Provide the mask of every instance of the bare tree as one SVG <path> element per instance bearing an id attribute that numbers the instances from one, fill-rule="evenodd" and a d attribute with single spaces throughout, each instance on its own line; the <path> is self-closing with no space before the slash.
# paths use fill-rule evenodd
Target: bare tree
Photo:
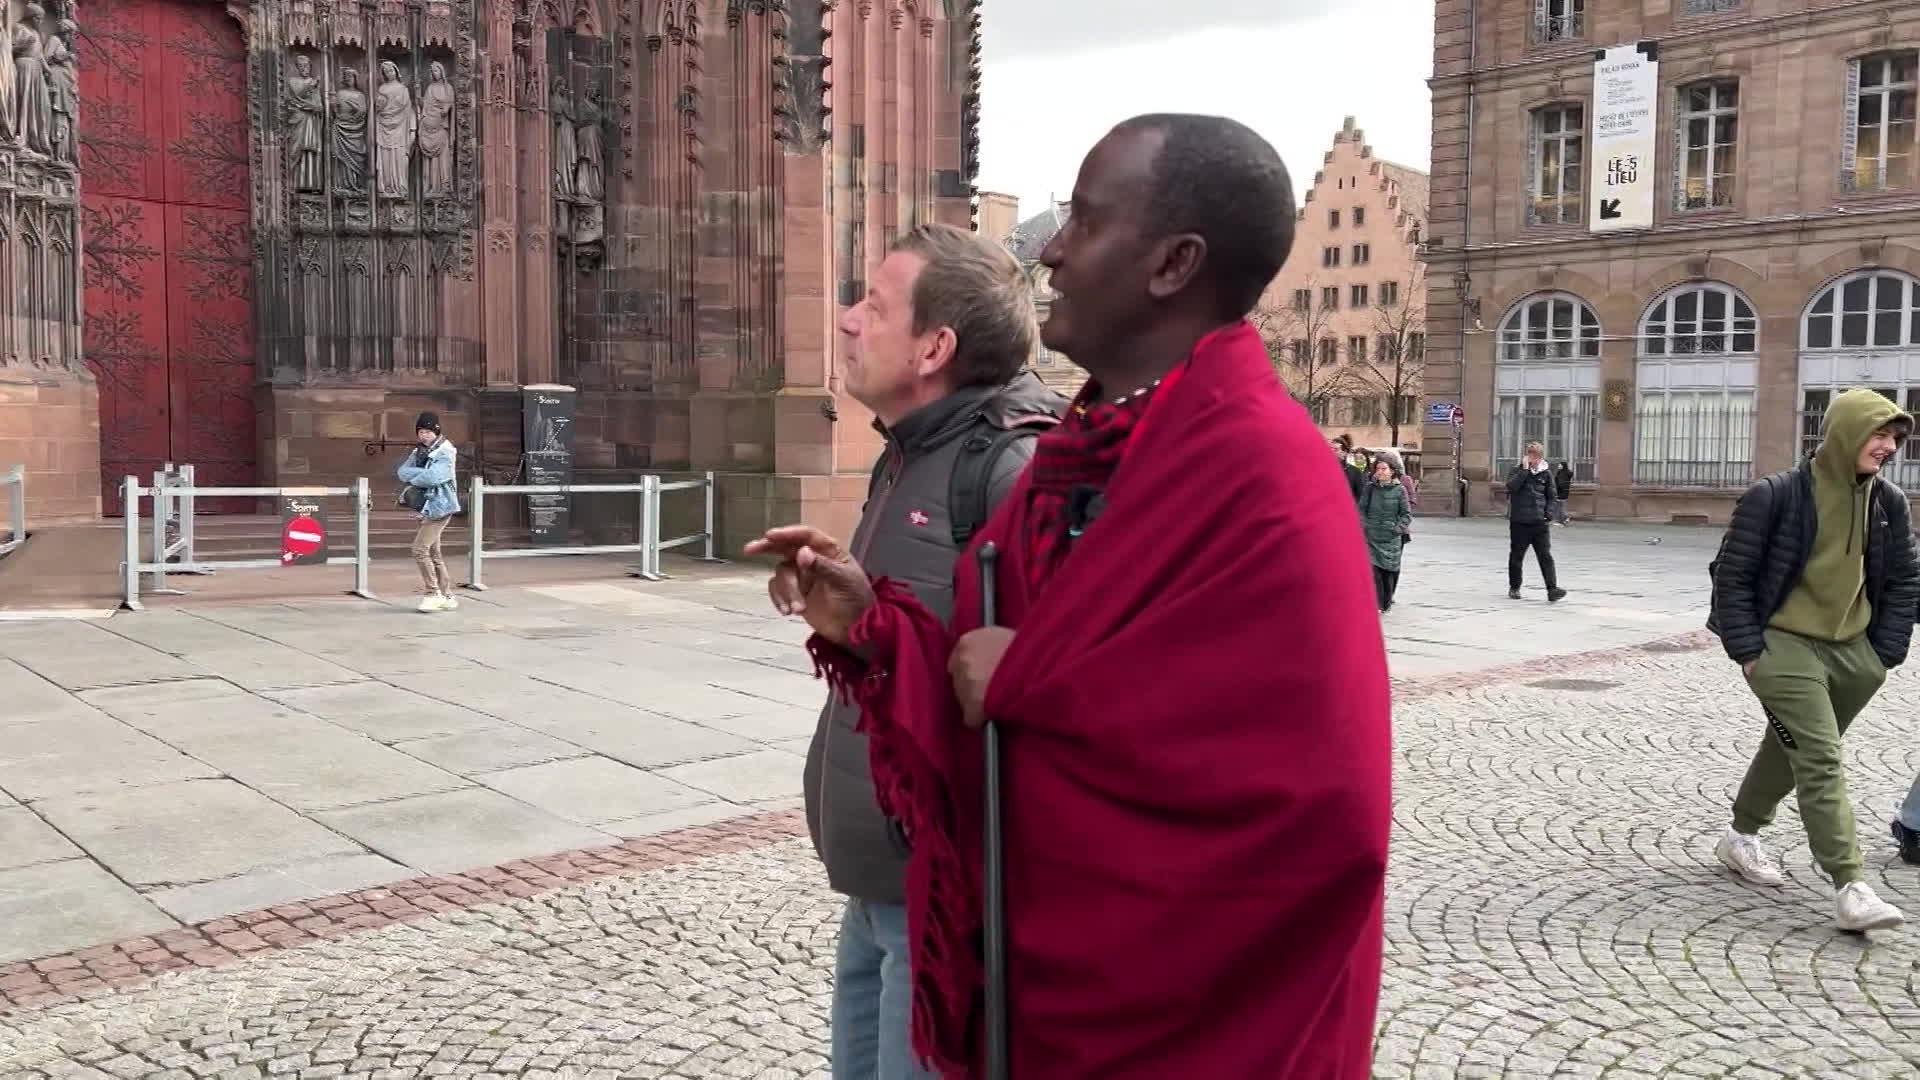
<path id="1" fill-rule="evenodd" d="M 1417 410 L 1428 360 L 1425 347 L 1424 268 L 1417 263 L 1409 278 L 1390 291 L 1381 288 L 1372 311 L 1375 339 L 1372 362 L 1352 365 L 1357 380 L 1370 392 L 1385 395 L 1392 446 L 1399 446 L 1401 425 L 1416 423 L 1416 417 L 1402 412 L 1402 401 L 1412 401 L 1412 409 Z"/>
<path id="2" fill-rule="evenodd" d="M 1308 278 L 1298 291 L 1304 296 L 1288 296 L 1262 302 L 1249 317 L 1260 334 L 1276 372 L 1293 397 L 1321 424 L 1330 418 L 1332 401 L 1350 392 L 1353 385 L 1353 369 L 1338 363 L 1339 350 L 1332 333 L 1338 309 L 1321 303 L 1322 290 L 1314 278 Z"/>

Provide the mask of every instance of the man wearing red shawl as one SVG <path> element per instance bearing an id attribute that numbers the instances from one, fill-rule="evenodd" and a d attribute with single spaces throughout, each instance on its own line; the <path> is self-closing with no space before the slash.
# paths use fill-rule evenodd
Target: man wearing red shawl
<path id="1" fill-rule="evenodd" d="M 1122 123 L 1084 161 L 1067 223 L 1041 254 L 1056 294 L 1042 338 L 1092 373 L 1067 421 L 1039 440 L 1031 467 L 974 542 L 998 545 L 998 627 L 982 628 L 982 584 L 971 552 L 957 564 L 952 625 L 942 625 L 895 582 L 869 579 L 836 541 L 804 526 L 773 530 L 748 550 L 780 559 L 770 589 L 778 610 L 803 615 L 817 633 L 809 645 L 827 677 L 862 704 L 880 802 L 911 841 L 907 894 L 913 955 L 915 1049 L 949 1078 L 979 1077 L 982 1064 L 982 717 L 992 716 L 1001 731 L 1011 1073 L 1022 1080 L 1259 1080 L 1368 1076 L 1379 974 L 1390 793 L 1389 684 L 1354 502 L 1314 425 L 1279 383 L 1259 336 L 1244 319 L 1290 251 L 1295 209 L 1286 170 L 1270 145 L 1244 126 L 1221 118 L 1156 114 Z M 1324 649 L 1324 627 L 1343 627 L 1342 648 Z"/>

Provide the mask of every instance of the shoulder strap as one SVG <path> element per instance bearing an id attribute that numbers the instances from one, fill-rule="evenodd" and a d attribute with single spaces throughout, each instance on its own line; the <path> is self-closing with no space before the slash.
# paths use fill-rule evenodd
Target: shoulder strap
<path id="1" fill-rule="evenodd" d="M 957 454 L 950 478 L 948 505 L 952 537 L 957 547 L 964 548 L 981 525 L 985 523 L 991 512 L 992 479 L 1001 457 L 1017 441 L 1039 437 L 1041 426 L 1028 424 L 1003 428 L 987 425 L 967 436 Z"/>

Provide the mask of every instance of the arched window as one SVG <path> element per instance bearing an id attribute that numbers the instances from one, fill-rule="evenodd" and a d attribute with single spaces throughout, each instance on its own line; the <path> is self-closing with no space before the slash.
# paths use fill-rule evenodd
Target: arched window
<path id="1" fill-rule="evenodd" d="M 1754 399 L 1757 380 L 1758 323 L 1752 304 L 1733 287 L 1712 281 L 1681 285 L 1658 297 L 1643 316 L 1637 337 L 1634 483 L 1658 487 L 1744 487 L 1752 476 Z"/>
<path id="2" fill-rule="evenodd" d="M 1519 462 L 1528 443 L 1539 441 L 1549 461 L 1570 463 L 1577 481 L 1589 482 L 1593 479 L 1600 368 L 1601 325 L 1591 307 L 1572 293 L 1537 293 L 1518 302 L 1502 321 L 1498 336 L 1495 377 L 1494 452 L 1496 470 L 1502 474 Z"/>
<path id="3" fill-rule="evenodd" d="M 1801 392 L 1800 433 L 1803 456 L 1818 447 L 1825 411 L 1835 393 L 1858 385 L 1875 389 L 1911 411 L 1920 407 L 1920 279 L 1899 271 L 1881 268 L 1851 272 L 1818 291 L 1802 318 L 1799 365 Z M 1920 448 L 1911 439 L 1895 464 L 1893 478 L 1906 488 L 1920 487 Z"/>

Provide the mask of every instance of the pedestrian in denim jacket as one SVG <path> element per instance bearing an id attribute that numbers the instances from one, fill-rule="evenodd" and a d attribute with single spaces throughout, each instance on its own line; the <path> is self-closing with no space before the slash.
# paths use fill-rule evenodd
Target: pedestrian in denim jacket
<path id="1" fill-rule="evenodd" d="M 440 420 L 434 412 L 422 412 L 415 423 L 418 448 L 411 452 L 396 471 L 399 480 L 425 494 L 420 507 L 421 522 L 410 551 L 419 570 L 425 595 L 417 609 L 422 612 L 451 611 L 459 606 L 452 593 L 453 583 L 443 555 L 442 536 L 448 524 L 461 508 L 455 487 L 457 448 L 441 434 Z"/>

